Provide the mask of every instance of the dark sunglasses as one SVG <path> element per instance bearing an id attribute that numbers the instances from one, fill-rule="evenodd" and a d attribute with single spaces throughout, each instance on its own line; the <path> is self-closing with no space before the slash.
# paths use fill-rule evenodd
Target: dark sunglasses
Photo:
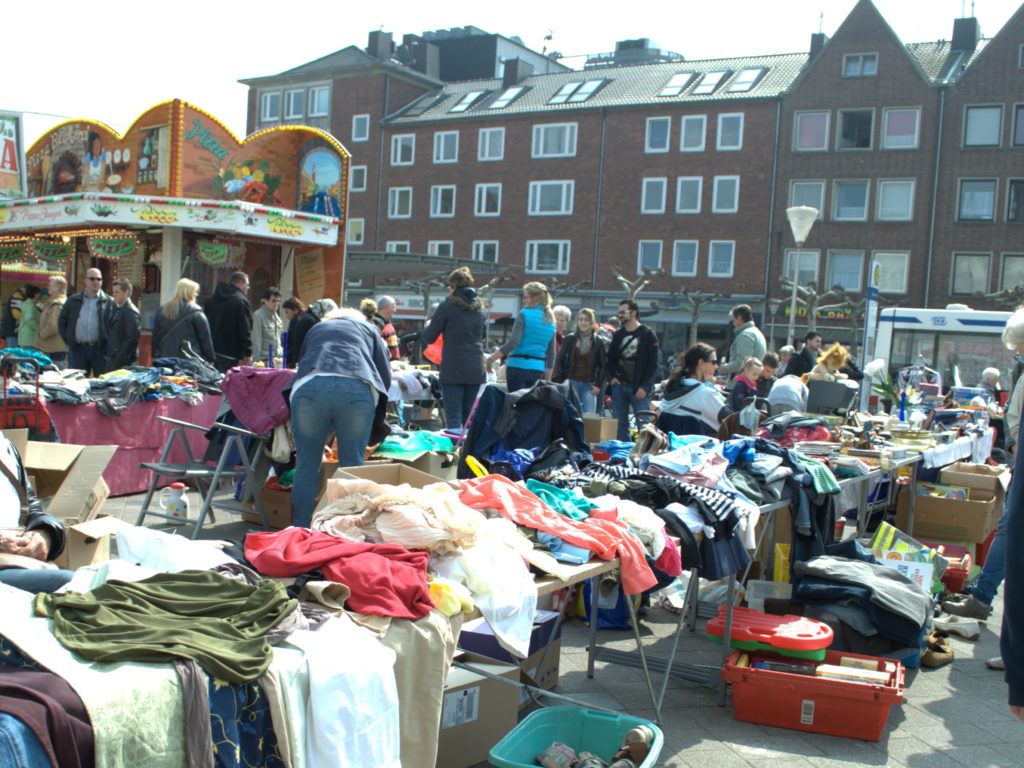
<path id="1" fill-rule="evenodd" d="M 91 281 L 102 281 L 103 277 L 87 277 L 84 279 Z"/>

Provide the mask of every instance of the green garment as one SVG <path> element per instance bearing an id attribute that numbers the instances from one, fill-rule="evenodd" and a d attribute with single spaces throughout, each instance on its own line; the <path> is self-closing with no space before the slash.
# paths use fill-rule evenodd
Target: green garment
<path id="1" fill-rule="evenodd" d="M 434 452 L 451 452 L 455 448 L 450 438 L 423 430 L 410 432 L 407 436 L 390 435 L 384 440 L 373 455 L 404 460 L 415 460 L 425 453 Z"/>
<path id="2" fill-rule="evenodd" d="M 574 520 L 582 520 L 588 518 L 592 505 L 585 499 L 568 490 L 558 488 L 534 479 L 528 479 L 525 486 L 546 504 L 560 514 Z"/>
<path id="3" fill-rule="evenodd" d="M 41 314 L 34 300 L 27 299 L 22 302 L 21 311 L 21 316 L 19 321 L 17 334 L 18 346 L 22 348 L 36 347 L 36 336 L 40 321 Z"/>
<path id="4" fill-rule="evenodd" d="M 281 584 L 267 578 L 254 587 L 208 571 L 187 571 L 175 574 L 160 574 L 139 582 L 111 581 L 87 593 L 38 594 L 34 602 L 35 614 L 53 619 L 53 634 L 63 646 L 92 661 L 168 662 L 181 657 L 195 660 L 210 676 L 235 684 L 258 679 L 269 667 L 272 657 L 266 634 L 294 611 L 299 602 L 288 598 Z"/>
<path id="5" fill-rule="evenodd" d="M 811 475 L 815 491 L 824 494 L 838 493 L 840 488 L 833 472 L 821 461 L 817 459 L 811 458 L 803 454 L 798 453 L 800 459 L 808 470 Z"/>

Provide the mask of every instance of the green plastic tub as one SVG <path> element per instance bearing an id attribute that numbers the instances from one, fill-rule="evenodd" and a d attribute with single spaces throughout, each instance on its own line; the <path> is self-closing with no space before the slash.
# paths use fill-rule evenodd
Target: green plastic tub
<path id="1" fill-rule="evenodd" d="M 661 730 L 650 721 L 624 714 L 616 714 L 581 708 L 556 706 L 544 708 L 530 714 L 489 751 L 489 761 L 498 768 L 537 768 L 536 756 L 556 741 L 566 744 L 577 752 L 588 751 L 607 761 L 618 750 L 625 735 L 630 729 L 643 724 L 652 729 L 655 736 L 648 755 L 638 768 L 653 768 L 660 754 L 664 738 Z"/>

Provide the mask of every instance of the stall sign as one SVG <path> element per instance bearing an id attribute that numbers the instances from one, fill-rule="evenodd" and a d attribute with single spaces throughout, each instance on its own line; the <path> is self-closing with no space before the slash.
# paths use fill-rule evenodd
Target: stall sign
<path id="1" fill-rule="evenodd" d="M 28 244 L 28 251 L 30 255 L 48 262 L 63 262 L 69 260 L 72 254 L 72 245 L 70 243 L 59 243 L 36 239 L 31 239 Z"/>
<path id="2" fill-rule="evenodd" d="M 222 266 L 227 262 L 228 256 L 228 245 L 224 243 L 218 243 L 206 241 L 200 241 L 198 244 L 198 258 L 205 263 L 215 266 Z"/>
<path id="3" fill-rule="evenodd" d="M 27 196 L 23 134 L 22 114 L 14 112 L 0 112 L 0 199 L 12 199 L 23 198 Z"/>
<path id="4" fill-rule="evenodd" d="M 308 304 L 325 297 L 325 281 L 322 249 L 317 248 L 295 255 L 295 285 L 298 296 Z"/>
<path id="5" fill-rule="evenodd" d="M 88 237 L 88 246 L 90 254 L 96 258 L 102 258 L 116 261 L 129 256 L 133 254 L 138 245 L 137 237 L 132 236 L 125 236 L 121 237 Z"/>
<path id="6" fill-rule="evenodd" d="M 0 246 L 0 263 L 10 263 L 24 260 L 26 253 L 24 244 L 4 244 Z"/>

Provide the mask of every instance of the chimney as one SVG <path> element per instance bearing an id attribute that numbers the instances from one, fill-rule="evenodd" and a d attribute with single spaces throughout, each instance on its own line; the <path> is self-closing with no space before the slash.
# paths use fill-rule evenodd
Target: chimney
<path id="1" fill-rule="evenodd" d="M 507 89 L 520 83 L 527 77 L 533 74 L 534 68 L 529 62 L 518 58 L 506 60 L 504 63 L 503 78 L 503 88 Z"/>
<path id="2" fill-rule="evenodd" d="M 809 55 L 811 60 L 815 59 L 821 51 L 828 40 L 828 36 L 820 32 L 811 34 L 811 41 Z"/>
<path id="3" fill-rule="evenodd" d="M 409 52 L 409 59 L 406 63 L 411 68 L 436 79 L 440 79 L 440 48 L 435 44 L 427 41 L 419 35 L 407 34 L 403 36 L 403 45 Z"/>
<path id="4" fill-rule="evenodd" d="M 951 49 L 954 51 L 960 51 L 969 52 L 974 51 L 981 36 L 980 27 L 976 18 L 972 17 L 967 17 L 954 20 L 953 32 L 951 42 Z"/>
<path id="5" fill-rule="evenodd" d="M 391 58 L 393 51 L 393 47 L 392 34 L 389 32 L 377 31 L 370 31 L 369 36 L 368 45 L 366 50 L 368 54 L 382 61 L 387 61 Z"/>

